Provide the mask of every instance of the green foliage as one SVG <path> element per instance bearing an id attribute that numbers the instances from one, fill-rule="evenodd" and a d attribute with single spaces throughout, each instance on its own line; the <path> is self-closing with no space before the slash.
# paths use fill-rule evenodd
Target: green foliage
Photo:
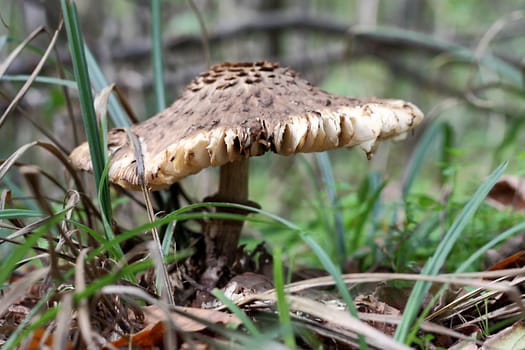
<path id="1" fill-rule="evenodd" d="M 295 335 L 292 326 L 289 306 L 286 297 L 284 275 L 282 261 L 281 247 L 276 247 L 273 251 L 273 255 L 274 259 L 273 264 L 274 286 L 277 294 L 277 309 L 280 325 L 283 332 L 283 336 L 285 344 L 292 349 L 296 347 Z"/>
<path id="2" fill-rule="evenodd" d="M 164 80 L 164 61 L 162 33 L 162 29 L 161 4 L 161 0 L 152 0 L 151 3 L 152 26 L 151 35 L 153 45 L 152 54 L 152 64 L 154 75 L 154 86 L 156 101 L 156 112 L 162 111 L 166 106 L 166 100 Z"/>
<path id="3" fill-rule="evenodd" d="M 109 183 L 107 177 L 103 175 L 107 157 L 105 149 L 106 145 L 101 142 L 106 138 L 101 135 L 97 122 L 97 118 L 93 103 L 94 100 L 91 92 L 91 88 L 83 38 L 81 32 L 78 16 L 75 4 L 67 0 L 61 0 L 61 3 L 71 56 L 76 80 L 78 85 L 79 97 L 82 111 L 83 121 L 89 145 L 91 158 L 96 186 L 101 199 L 100 204 L 103 214 L 108 222 L 111 222 L 112 218 L 109 189 Z M 113 234 L 110 230 L 105 232 L 109 240 L 113 238 Z"/>
<path id="4" fill-rule="evenodd" d="M 482 43 L 458 43 L 419 31 L 383 26 L 350 28 L 356 57 L 343 56 L 325 70 L 324 89 L 357 96 L 375 95 L 413 99 L 427 111 L 428 120 L 413 145 L 403 148 L 392 146 L 387 163 L 371 168 L 357 151 L 320 154 L 313 158 L 301 157 L 287 173 L 285 188 L 279 196 L 268 184 L 270 156 L 264 157 L 252 176 L 252 186 L 265 211 L 224 203 L 199 203 L 165 213 L 152 223 L 146 223 L 146 216 L 125 213 L 134 201 L 117 191 L 110 197 L 107 179 L 108 164 L 105 139 L 106 119 L 95 115 L 92 90 L 100 91 L 109 84 L 97 59 L 84 42 L 74 1 L 62 0 L 61 4 L 74 73 L 54 78 L 50 69 L 31 83 L 47 95 L 42 110 L 44 124 L 60 123 L 59 112 L 71 103 L 62 88 L 77 90 L 85 130 L 93 162 L 97 196 L 90 202 L 86 190 L 75 181 L 75 190 L 81 192 L 82 200 L 72 208 L 61 203 L 62 199 L 50 198 L 47 204 L 23 182 L 8 171 L 22 164 L 3 148 L 0 155 L 7 160 L 1 164 L 0 238 L 2 246 L 0 290 L 7 289 L 8 279 L 24 259 L 30 259 L 43 250 L 53 249 L 56 242 L 66 237 L 72 245 L 59 251 L 61 268 L 56 271 L 55 287 L 74 276 L 74 255 L 88 246 L 86 265 L 109 256 L 103 275 L 93 277 L 85 290 L 75 294 L 75 303 L 91 298 L 107 285 L 134 282 L 154 266 L 149 258 L 127 262 L 121 245 L 156 228 L 163 232 L 162 253 L 169 263 L 196 253 L 173 245 L 181 224 L 214 218 L 246 219 L 240 215 L 208 213 L 202 209 L 213 205 L 240 208 L 254 212 L 246 221 L 260 234 L 256 238 L 244 236 L 242 242 L 254 247 L 263 238 L 274 253 L 274 273 L 280 328 L 262 332 L 258 324 L 219 292 L 214 292 L 242 321 L 250 337 L 234 334 L 240 344 L 261 345 L 263 340 L 282 338 L 287 346 L 294 348 L 299 329 L 290 317 L 282 261 L 294 262 L 292 267 L 319 266 L 333 277 L 338 292 L 352 315 L 357 316 L 352 297 L 342 278 L 342 269 L 352 262 L 362 271 L 377 268 L 434 275 L 440 271 L 478 271 L 485 268 L 484 254 L 525 230 L 525 214 L 513 211 L 500 211 L 482 202 L 485 196 L 504 169 L 500 167 L 479 187 L 489 170 L 509 159 L 508 173 L 524 176 L 525 168 L 522 72 L 496 48 L 520 48 L 519 37 L 512 35 L 501 41 L 489 40 L 486 50 L 478 50 Z M 155 106 L 144 109 L 160 111 L 171 101 L 166 101 L 164 59 L 171 59 L 164 47 L 161 25 L 167 23 L 160 0 L 151 1 L 151 61 Z M 486 6 L 466 1 L 437 1 L 431 3 L 443 22 L 461 31 L 476 27 L 480 33 L 490 33 L 488 24 L 495 20 Z M 416 283 L 396 335 L 397 340 L 430 349 L 434 335 L 414 337 L 416 316 L 429 289 L 429 283 Z M 59 306 L 46 307 L 58 293 L 53 289 L 44 296 L 5 344 L 6 349 L 16 347 L 29 331 L 49 323 L 59 312 Z M 387 57 L 362 55 L 360 38 L 379 39 L 374 46 L 383 42 L 407 45 L 407 52 L 399 53 L 387 44 Z M 348 18 L 347 12 L 357 12 L 357 3 L 315 1 L 313 8 L 322 12 L 337 12 L 336 16 Z M 122 105 L 112 92 L 108 104 L 109 117 L 115 127 L 130 127 L 130 122 Z M 197 20 L 183 12 L 172 18 L 184 19 L 167 25 L 186 33 L 197 33 Z M 8 50 L 11 43 L 19 43 L 19 28 L 10 26 L 11 34 L 0 36 L 0 51 Z M 419 68 L 423 75 L 408 80 L 396 69 L 397 59 L 410 63 L 405 68 Z M 32 77 L 28 74 L 1 76 L 2 84 L 24 84 Z M 325 39 L 314 35 L 305 45 L 306 49 L 325 47 Z M 293 57 L 296 40 L 288 36 L 282 57 Z M 482 330 L 489 332 L 504 325 L 491 325 L 487 320 Z M 42 56 L 43 50 L 28 46 L 29 52 Z M 399 5 L 386 2 L 383 12 Z M 233 50 L 225 49 L 223 53 L 228 60 Z M 64 188 L 70 188 L 65 179 L 59 178 Z M 170 201 L 170 194 L 162 194 L 164 202 Z M 59 60 L 49 59 L 51 65 L 60 65 Z M 38 267 L 39 260 L 24 262 Z M 205 13 L 208 19 L 214 18 L 213 13 Z"/>
<path id="5" fill-rule="evenodd" d="M 465 227 L 470 221 L 475 212 L 485 198 L 492 187 L 503 173 L 507 164 L 503 162 L 489 177 L 485 183 L 481 185 L 471 199 L 453 222 L 433 254 L 425 264 L 421 272 L 424 275 L 436 275 L 443 266 L 453 247 L 460 237 Z M 395 339 L 401 342 L 406 342 L 411 343 L 411 339 L 408 338 L 410 330 L 413 327 L 416 316 L 431 285 L 429 282 L 418 281 L 415 285 L 412 291 L 403 314 L 402 321 L 396 330 Z"/>

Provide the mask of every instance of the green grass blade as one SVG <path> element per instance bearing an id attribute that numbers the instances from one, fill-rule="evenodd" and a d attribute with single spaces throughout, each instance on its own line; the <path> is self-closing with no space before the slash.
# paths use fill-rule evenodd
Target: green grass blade
<path id="1" fill-rule="evenodd" d="M 65 214 L 72 208 L 65 208 L 53 215 L 53 216 L 44 218 L 45 226 L 31 232 L 32 233 L 26 235 L 24 240 L 20 245 L 14 246 L 4 260 L 2 260 L 2 267 L 0 270 L 0 286 L 10 277 L 12 272 L 16 267 L 17 264 L 25 257 L 30 256 L 29 252 L 36 244 L 41 237 L 49 231 L 48 227 L 52 227 L 56 223 L 62 220 Z M 7 212 L 8 214 L 6 218 L 12 214 L 22 214 L 17 217 L 24 217 L 24 214 L 29 214 L 32 218 L 35 212 L 31 210 L 13 209 L 5 209 L 0 211 L 0 219 L 4 219 L 1 214 Z"/>
<path id="2" fill-rule="evenodd" d="M 161 14 L 161 0 L 152 0 L 151 4 L 152 42 L 152 58 L 154 78 L 154 88 L 156 103 L 156 112 L 163 111 L 166 107 L 166 99 L 163 74 L 164 70 L 163 49 L 162 30 L 161 26 L 163 22 Z"/>
<path id="3" fill-rule="evenodd" d="M 41 211 L 37 210 L 23 209 L 2 209 L 4 210 L 0 210 L 0 220 L 11 219 L 20 218 L 41 217 L 44 215 Z"/>
<path id="4" fill-rule="evenodd" d="M 334 280 L 337 289 L 340 295 L 343 299 L 346 304 L 351 315 L 357 319 L 359 319 L 357 310 L 353 302 L 353 299 L 347 287 L 342 278 L 341 273 L 337 267 L 333 263 L 329 257 L 326 253 L 313 238 L 301 232 L 302 239 L 307 243 L 317 256 L 326 271 L 331 275 Z M 359 336 L 360 349 L 368 349 L 367 343 L 362 335 Z"/>
<path id="5" fill-rule="evenodd" d="M 507 162 L 503 162 L 478 189 L 454 221 L 441 241 L 432 257 L 426 263 L 421 273 L 423 275 L 436 275 L 443 265 L 447 257 L 460 236 L 464 228 L 470 221 L 474 214 L 498 179 L 503 173 L 507 166 Z M 408 335 L 425 297 L 431 285 L 429 282 L 417 281 L 412 291 L 408 301 L 400 324 L 396 330 L 395 337 L 396 340 L 404 343 L 409 343 Z"/>
<path id="6" fill-rule="evenodd" d="M 171 247 L 175 229 L 176 222 L 172 221 L 167 224 L 165 229 L 161 247 L 163 255 L 164 256 L 168 255 Z"/>
<path id="7" fill-rule="evenodd" d="M 505 151 L 511 150 L 516 145 L 520 144 L 524 129 L 525 125 L 525 115 L 521 114 L 518 118 L 514 119 L 507 118 L 508 122 L 506 128 L 505 136 L 499 145 L 498 145 L 493 153 L 493 164 L 498 164 L 501 160 L 505 153 Z"/>
<path id="8" fill-rule="evenodd" d="M 335 232 L 334 231 L 335 236 L 337 259 L 339 266 L 343 266 L 345 260 L 347 255 L 346 248 L 342 211 L 339 208 L 336 190 L 335 180 L 331 163 L 328 154 L 325 152 L 315 154 L 317 162 L 321 171 L 331 208 L 334 214 Z"/>
<path id="9" fill-rule="evenodd" d="M 2 261 L 2 267 L 0 270 L 0 285 L 3 285 L 6 280 L 10 277 L 12 272 L 15 268 L 18 263 L 26 257 L 30 255 L 29 252 L 32 248 L 37 242 L 47 231 L 42 229 L 32 233 L 27 236 L 24 242 L 20 245 L 13 247 L 9 253 L 6 259 Z"/>
<path id="10" fill-rule="evenodd" d="M 105 152 L 101 146 L 100 142 L 101 138 L 97 125 L 97 120 L 92 98 L 91 87 L 85 54 L 83 41 L 78 18 L 76 7 L 73 2 L 66 0 L 61 0 L 61 3 L 68 40 L 69 48 L 71 55 L 75 78 L 77 82 L 83 121 L 86 134 L 89 145 L 90 153 L 97 192 L 101 193 L 101 197 L 100 206 L 107 218 L 112 218 L 110 200 L 108 179 L 102 177 L 105 164 L 104 159 Z"/>
<path id="11" fill-rule="evenodd" d="M 296 345 L 288 303 L 286 299 L 284 283 L 284 276 L 282 262 L 282 253 L 280 247 L 275 247 L 273 251 L 273 263 L 274 287 L 276 292 L 278 316 L 281 329 L 283 330 L 284 343 L 291 349 L 295 349 Z"/>
<path id="12" fill-rule="evenodd" d="M 350 248 L 352 252 L 354 252 L 361 247 L 367 239 L 367 233 L 365 229 L 367 222 L 374 221 L 370 219 L 374 212 L 379 206 L 381 198 L 381 194 L 387 183 L 378 181 L 377 173 L 370 174 L 366 180 L 366 184 L 363 188 L 365 192 L 360 195 L 360 203 L 362 203 L 359 209 L 359 213 L 352 224 L 353 228 L 350 240 Z"/>
<path id="13" fill-rule="evenodd" d="M 74 81 L 52 77 L 39 76 L 34 79 L 34 82 L 44 84 L 48 84 L 58 86 L 62 86 L 75 89 L 78 87 L 76 82 Z M 24 82 L 26 81 L 31 77 L 28 75 L 5 75 L 0 77 L 0 81 L 11 81 Z"/>
<path id="14" fill-rule="evenodd" d="M 86 59 L 88 67 L 90 78 L 92 82 L 94 87 L 97 91 L 101 91 L 101 90 L 109 85 L 105 76 L 102 70 L 91 52 L 86 44 L 84 47 L 85 49 Z M 110 117 L 115 127 L 120 127 L 124 128 L 132 125 L 118 100 L 112 92 L 109 98 L 108 108 Z"/>
<path id="15" fill-rule="evenodd" d="M 2 35 L 4 36 L 0 36 L 0 50 L 3 49 L 3 48 L 8 41 L 8 36 Z"/>
<path id="16" fill-rule="evenodd" d="M 105 212 L 101 212 L 102 220 L 103 228 L 104 226 L 105 237 L 109 242 L 108 250 L 111 256 L 118 261 L 123 258 L 124 254 L 119 244 L 115 242 L 115 235 L 112 228 L 111 221 L 111 217 L 106 216 Z M 111 163 L 107 162 L 102 175 L 101 182 L 108 178 L 109 164 Z M 104 199 L 102 196 L 102 192 L 98 192 L 98 199 L 101 204 Z M 127 276 L 129 277 L 133 280 L 132 276 Z"/>
<path id="17" fill-rule="evenodd" d="M 459 273 L 463 272 L 468 269 L 468 267 L 476 261 L 480 259 L 487 251 L 500 243 L 504 242 L 513 236 L 522 232 L 525 231 L 525 222 L 522 222 L 506 230 L 491 240 L 476 251 L 465 261 L 455 270 Z"/>
<path id="18" fill-rule="evenodd" d="M 25 193 L 19 185 L 18 183 L 14 182 L 11 178 L 10 174 L 5 174 L 0 180 L 5 188 L 9 189 L 11 192 L 13 197 L 23 198 L 21 202 L 23 204 L 22 207 L 33 210 L 39 210 L 39 206 L 35 202 L 35 201 L 25 197 Z M 0 149 L 0 159 L 8 158 L 2 154 Z"/>
<path id="19" fill-rule="evenodd" d="M 433 144 L 436 139 L 441 136 L 442 140 L 441 155 L 443 162 L 447 162 L 448 150 L 451 146 L 452 140 L 450 125 L 438 120 L 433 123 L 425 132 L 419 142 L 409 162 L 409 164 L 405 172 L 405 176 L 402 188 L 402 194 L 405 202 L 416 177 L 419 173 L 423 163 L 430 153 L 433 152 L 432 147 Z"/>
<path id="20" fill-rule="evenodd" d="M 252 336 L 260 336 L 261 334 L 255 325 L 247 315 L 235 304 L 221 291 L 215 288 L 211 293 L 218 299 L 235 315 L 239 318 L 248 331 Z"/>

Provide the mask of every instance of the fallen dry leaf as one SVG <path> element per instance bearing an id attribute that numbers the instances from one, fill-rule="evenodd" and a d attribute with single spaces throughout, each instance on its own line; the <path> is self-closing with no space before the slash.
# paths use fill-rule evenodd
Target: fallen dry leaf
<path id="1" fill-rule="evenodd" d="M 524 321 L 520 321 L 490 337 L 483 345 L 481 349 L 484 350 L 520 350 L 525 349 L 525 326 Z"/>
<path id="2" fill-rule="evenodd" d="M 366 313 L 371 313 L 383 315 L 392 315 L 397 316 L 401 315 L 399 310 L 385 303 L 378 300 L 372 295 L 360 295 L 355 298 L 354 302 L 356 307 L 359 312 Z M 373 327 L 382 331 L 386 334 L 393 336 L 396 330 L 396 326 L 388 323 L 378 322 L 370 321 L 372 322 L 367 322 Z"/>
<path id="3" fill-rule="evenodd" d="M 202 331 L 206 329 L 206 325 L 183 315 L 177 312 L 166 312 L 156 305 L 144 307 L 145 323 L 146 327 L 139 332 L 129 336 L 125 336 L 111 343 L 115 347 L 119 348 L 128 347 L 130 343 L 136 348 L 143 350 L 151 350 L 162 346 L 166 329 L 165 322 L 169 319 L 175 326 L 177 331 L 189 333 Z M 242 323 L 235 315 L 226 312 L 214 310 L 186 307 L 175 307 L 179 311 L 215 324 L 232 324 L 236 326 Z"/>
<path id="4" fill-rule="evenodd" d="M 111 345 L 117 348 L 128 348 L 131 342 L 134 348 L 138 348 L 142 350 L 152 350 L 162 345 L 165 329 L 163 322 L 159 322 L 156 323 L 147 327 L 141 331 L 131 336 L 125 336 L 116 341 L 112 342 Z M 105 348 L 109 350 L 109 347 Z"/>
<path id="5" fill-rule="evenodd" d="M 43 339 L 46 334 L 46 329 L 42 328 L 39 328 L 34 331 L 31 339 L 28 343 L 26 350 L 37 350 L 42 349 L 41 345 L 45 345 L 52 349 L 53 347 L 53 334 L 49 334 L 46 339 Z M 66 350 L 73 350 L 73 344 L 69 341 L 66 346 Z"/>
<path id="6" fill-rule="evenodd" d="M 522 178 L 514 176 L 502 176 L 498 182 L 494 186 L 489 193 L 487 197 L 487 202 L 499 210 L 510 209 L 525 211 L 525 178 Z"/>
<path id="7" fill-rule="evenodd" d="M 205 309 L 189 307 L 174 307 L 179 311 L 207 321 L 211 323 L 222 324 L 229 324 L 238 325 L 242 322 L 234 315 L 226 312 L 209 309 Z M 203 330 L 208 327 L 207 326 L 190 318 L 184 316 L 177 312 L 171 312 L 169 315 L 170 319 L 176 326 L 179 330 L 186 332 L 195 332 Z M 161 321 L 166 321 L 167 312 L 154 305 L 144 308 L 146 324 L 152 324 Z"/>
<path id="8" fill-rule="evenodd" d="M 523 266 L 525 266 L 525 251 L 522 250 L 494 264 L 487 269 L 487 271 L 492 271 L 508 269 L 515 268 L 519 268 Z"/>
<path id="9" fill-rule="evenodd" d="M 244 273 L 236 276 L 230 280 L 222 290 L 225 295 L 230 299 L 234 301 L 248 296 L 249 295 L 264 292 L 273 288 L 273 282 L 267 277 L 263 275 L 249 272 Z"/>

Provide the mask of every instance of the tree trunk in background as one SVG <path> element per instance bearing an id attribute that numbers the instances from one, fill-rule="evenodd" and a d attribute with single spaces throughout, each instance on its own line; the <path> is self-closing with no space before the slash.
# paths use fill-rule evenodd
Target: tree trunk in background
<path id="1" fill-rule="evenodd" d="M 378 14 L 379 0 L 359 0 L 357 6 L 357 18 L 356 20 L 357 24 L 362 25 L 373 27 L 377 25 Z"/>

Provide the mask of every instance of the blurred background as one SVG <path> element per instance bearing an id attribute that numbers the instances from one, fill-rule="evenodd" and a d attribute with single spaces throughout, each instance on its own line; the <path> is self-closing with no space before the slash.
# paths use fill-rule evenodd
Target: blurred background
<path id="1" fill-rule="evenodd" d="M 326 174 L 320 160 L 312 155 L 281 157 L 268 154 L 252 162 L 251 197 L 265 209 L 315 230 L 322 230 L 325 209 L 339 213 L 340 224 L 347 229 L 395 234 L 395 222 L 425 219 L 425 211 L 440 208 L 449 197 L 459 206 L 489 173 L 504 160 L 510 160 L 508 172 L 519 176 L 525 173 L 523 61 L 525 50 L 525 1 L 457 0 L 245 0 L 163 1 L 162 20 L 167 98 L 170 104 L 190 80 L 212 64 L 227 61 L 278 61 L 293 68 L 310 81 L 333 93 L 352 96 L 372 96 L 404 99 L 419 105 L 427 119 L 401 143 L 385 142 L 370 162 L 360 150 L 340 150 L 329 153 L 333 174 Z M 150 2 L 139 0 L 78 0 L 77 4 L 84 38 L 109 81 L 118 85 L 140 121 L 154 114 L 151 54 L 151 31 Z M 84 139 L 78 105 L 69 118 L 62 86 L 35 82 L 30 88 L 16 110 L 9 115 L 0 131 L 0 158 L 4 159 L 25 143 L 51 135 L 69 151 Z M 1 63 L 32 31 L 42 26 L 46 29 L 9 66 L 0 84 L 0 109 L 4 110 L 23 83 L 15 78 L 32 73 L 59 22 L 61 12 L 59 0 L 0 0 Z M 69 56 L 64 31 L 51 58 L 45 65 L 40 76 L 58 76 L 61 69 L 71 79 Z M 213 168 L 182 182 L 196 201 L 215 191 L 216 175 Z M 413 201 L 420 211 L 408 216 L 399 213 L 399 203 Z M 27 155 L 25 160 L 46 166 L 46 156 L 38 151 Z M 291 239 L 272 229 L 261 229 L 266 236 L 287 242 Z M 348 243 L 350 251 L 354 251 L 365 242 Z M 8 180 L 22 185 L 21 178 L 14 173 Z M 368 237 L 381 245 L 378 235 L 372 234 Z M 334 186 L 324 188 L 332 175 Z M 65 176 L 60 169 L 54 169 L 58 178 Z M 376 217 L 361 224 L 360 217 Z M 381 197 L 382 205 L 377 205 L 376 197 Z"/>

